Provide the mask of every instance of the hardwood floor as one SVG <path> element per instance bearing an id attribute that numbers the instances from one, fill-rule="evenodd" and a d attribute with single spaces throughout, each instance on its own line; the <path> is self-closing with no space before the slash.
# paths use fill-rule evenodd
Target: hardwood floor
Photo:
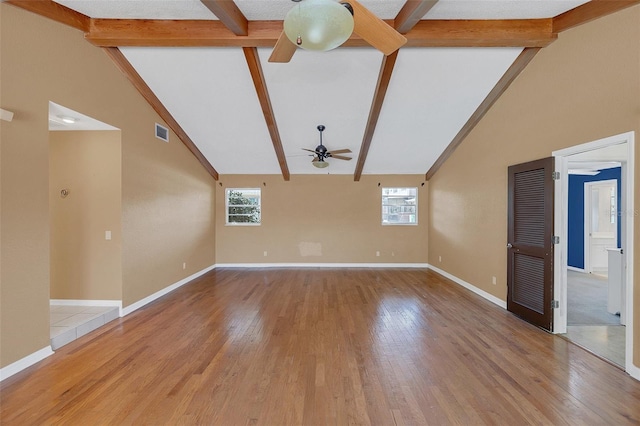
<path id="1" fill-rule="evenodd" d="M 68 424 L 73 425 L 165 425 L 188 424 L 201 425 L 450 424 L 594 424 L 638 424 L 640 420 L 640 384 L 616 368 L 563 339 L 541 331 L 435 273 L 422 270 L 332 269 L 219 269 L 141 309 L 63 347 L 56 354 L 1 384 L 1 424 L 6 425 Z"/>

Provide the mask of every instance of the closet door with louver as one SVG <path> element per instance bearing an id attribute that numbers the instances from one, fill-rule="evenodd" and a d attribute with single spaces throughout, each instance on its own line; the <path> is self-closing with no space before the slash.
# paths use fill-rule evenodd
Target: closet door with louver
<path id="1" fill-rule="evenodd" d="M 508 256 L 507 277 L 508 290 L 507 301 L 507 309 L 525 320 L 546 330 L 553 331 L 553 311 L 552 307 L 553 287 L 553 206 L 554 184 L 553 180 L 554 158 L 548 158 L 508 167 L 508 237 L 507 252 Z"/>

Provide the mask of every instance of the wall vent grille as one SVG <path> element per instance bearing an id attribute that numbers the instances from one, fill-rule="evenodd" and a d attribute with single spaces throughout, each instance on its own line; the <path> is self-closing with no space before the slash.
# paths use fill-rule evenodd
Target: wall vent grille
<path id="1" fill-rule="evenodd" d="M 169 142 L 169 133 L 167 128 L 157 123 L 155 123 L 155 134 L 156 138 L 157 138 L 164 141 L 165 142 Z"/>

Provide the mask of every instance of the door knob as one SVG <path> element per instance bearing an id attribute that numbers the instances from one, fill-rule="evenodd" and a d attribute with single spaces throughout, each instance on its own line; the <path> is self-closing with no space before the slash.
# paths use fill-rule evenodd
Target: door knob
<path id="1" fill-rule="evenodd" d="M 507 246 L 507 248 L 511 249 L 512 247 L 513 249 L 513 245 L 510 243 L 508 243 Z"/>

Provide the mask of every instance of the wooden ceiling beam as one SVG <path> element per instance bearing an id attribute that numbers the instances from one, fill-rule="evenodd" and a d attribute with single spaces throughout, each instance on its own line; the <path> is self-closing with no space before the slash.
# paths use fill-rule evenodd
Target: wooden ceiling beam
<path id="1" fill-rule="evenodd" d="M 282 21 L 249 21 L 247 36 L 237 36 L 219 21 L 185 20 L 133 20 L 111 19 L 92 19 L 89 30 L 84 37 L 95 45 L 102 47 L 135 46 L 175 46 L 250 47 L 273 47 L 282 33 Z M 420 21 L 405 35 L 408 41 L 406 47 L 546 47 L 558 37 L 552 32 L 552 19 L 535 19 L 533 20 L 466 20 L 456 21 L 438 20 Z M 364 40 L 355 34 L 343 45 L 349 47 L 371 46 Z M 392 26 L 394 21 L 388 21 Z"/>
<path id="2" fill-rule="evenodd" d="M 118 48 L 112 47 L 103 49 L 112 60 L 161 118 L 198 160 L 215 180 L 219 180 L 219 174 L 209 162 L 170 113 L 145 82 Z"/>
<path id="3" fill-rule="evenodd" d="M 439 0 L 408 0 L 399 12 L 394 21 L 395 29 L 402 34 L 408 33 L 428 12 L 437 2 Z"/>
<path id="4" fill-rule="evenodd" d="M 396 51 L 383 58 L 376 87 L 361 146 L 354 174 L 354 181 L 360 180 L 371 143 L 377 124 L 388 87 L 398 54 L 398 49 Z"/>
<path id="5" fill-rule="evenodd" d="M 42 16 L 85 32 L 89 31 L 91 18 L 83 14 L 62 5 L 51 0 L 5 0 L 5 3 L 12 5 Z"/>
<path id="6" fill-rule="evenodd" d="M 431 167 L 426 174 L 426 181 L 430 180 L 437 171 L 448 159 L 467 136 L 480 121 L 486 113 L 507 89 L 510 85 L 525 68 L 541 48 L 526 48 L 521 53 L 472 115 L 447 147 Z"/>
<path id="7" fill-rule="evenodd" d="M 634 5 L 640 4 L 640 0 L 592 0 L 553 18 L 553 33 L 558 33 L 610 14 Z"/>
<path id="8" fill-rule="evenodd" d="M 262 110 L 278 161 L 285 181 L 290 181 L 290 174 L 276 121 L 263 72 L 256 47 L 243 47 L 243 50 Z"/>
<path id="9" fill-rule="evenodd" d="M 552 32 L 552 19 L 516 19 L 514 20 L 423 20 L 416 24 L 406 35 L 408 41 L 405 47 L 545 47 L 555 41 L 558 36 Z"/>
<path id="10" fill-rule="evenodd" d="M 384 57 L 379 74 L 379 76 L 370 111 L 354 174 L 354 180 L 359 181 L 361 177 L 375 131 L 390 79 L 396 62 L 398 52 L 397 50 L 389 56 Z M 439 0 L 408 0 L 398 14 L 394 21 L 395 29 L 402 34 L 408 33 L 435 4 Z"/>
<path id="11" fill-rule="evenodd" d="M 246 18 L 237 6 L 234 1 L 228 0 L 200 0 L 233 34 L 240 36 L 246 36 L 248 33 L 248 22 Z"/>
<path id="12" fill-rule="evenodd" d="M 524 50 L 485 99 L 432 166 L 426 174 L 426 180 L 430 180 L 437 171 L 441 167 L 477 124 L 491 107 L 534 57 L 542 46 L 533 46 Z M 558 33 L 591 21 L 634 5 L 640 4 L 640 0 L 593 0 L 557 16 L 550 20 L 552 33 L 556 38 Z"/>

